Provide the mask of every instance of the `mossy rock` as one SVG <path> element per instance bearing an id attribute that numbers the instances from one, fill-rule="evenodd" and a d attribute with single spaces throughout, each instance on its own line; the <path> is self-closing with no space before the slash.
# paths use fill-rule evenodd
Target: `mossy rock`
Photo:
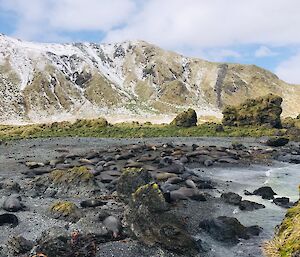
<path id="1" fill-rule="evenodd" d="M 83 183 L 85 184 L 92 183 L 94 180 L 94 176 L 87 167 L 83 166 L 79 166 L 81 167 L 75 167 L 71 169 L 67 170 L 55 170 L 49 174 L 49 177 L 51 181 L 55 184 L 68 184 L 66 185 L 73 184 L 78 185 Z"/>
<path id="2" fill-rule="evenodd" d="M 235 107 L 233 106 L 227 106 L 223 111 L 223 118 L 222 123 L 226 126 L 247 126 L 251 125 L 260 126 L 264 126 L 272 128 L 281 128 L 282 126 L 280 116 L 282 112 L 281 104 L 283 100 L 280 96 L 269 94 L 268 95 L 254 99 L 248 99 L 243 103 Z"/>
<path id="3" fill-rule="evenodd" d="M 143 205 L 147 206 L 148 210 L 151 212 L 160 212 L 168 210 L 168 206 L 163 195 L 163 194 L 159 188 L 158 184 L 154 183 L 150 184 L 144 185 L 138 188 L 132 195 L 132 203 L 130 203 L 136 207 Z"/>
<path id="4" fill-rule="evenodd" d="M 72 222 L 76 222 L 82 217 L 81 213 L 79 209 L 74 203 L 67 201 L 59 201 L 52 204 L 49 209 L 51 216 L 56 219 L 60 219 Z"/>
<path id="5" fill-rule="evenodd" d="M 126 223 L 128 224 L 132 234 L 140 241 L 145 244 L 151 246 L 158 244 L 165 248 L 178 253 L 183 253 L 187 256 L 195 256 L 197 249 L 195 242 L 187 232 L 181 218 L 176 216 L 175 214 L 171 212 L 169 207 L 165 200 L 163 195 L 157 184 L 153 183 L 139 187 L 132 196 L 132 200 L 125 214 Z"/>
<path id="6" fill-rule="evenodd" d="M 300 252 L 300 200 L 295 205 L 288 210 L 286 215 L 283 221 L 279 227 L 277 232 L 274 238 L 270 241 L 265 244 L 264 249 L 265 255 L 268 257 L 278 256 L 281 257 L 293 257 L 297 256 Z M 299 188 L 300 191 L 300 185 Z"/>
<path id="7" fill-rule="evenodd" d="M 197 116 L 196 111 L 190 108 L 188 110 L 178 114 L 175 118 L 170 124 L 170 125 L 175 126 L 184 127 L 188 127 L 197 126 Z"/>
<path id="8" fill-rule="evenodd" d="M 153 182 L 153 177 L 152 179 L 151 173 L 145 170 L 136 168 L 126 168 L 128 169 L 124 169 L 118 181 L 117 187 L 117 191 L 118 195 L 124 202 L 128 203 L 131 199 L 132 194 L 140 187 L 149 183 Z"/>

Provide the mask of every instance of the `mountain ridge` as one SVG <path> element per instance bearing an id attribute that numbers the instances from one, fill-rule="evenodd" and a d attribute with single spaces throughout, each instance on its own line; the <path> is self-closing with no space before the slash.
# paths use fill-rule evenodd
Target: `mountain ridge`
<path id="1" fill-rule="evenodd" d="M 195 108 L 199 115 L 207 115 L 221 117 L 221 109 L 228 104 L 238 104 L 247 98 L 255 97 L 270 93 L 274 93 L 282 96 L 284 100 L 283 108 L 285 116 L 296 116 L 299 111 L 296 104 L 300 97 L 300 86 L 285 83 L 274 74 L 266 70 L 253 65 L 246 65 L 227 63 L 216 63 L 196 58 L 185 57 L 172 51 L 167 51 L 141 40 L 129 41 L 113 44 L 78 43 L 56 44 L 27 42 L 9 37 L 2 34 L 0 38 L 0 123 L 40 122 L 103 116 L 107 117 L 120 116 L 150 117 L 160 115 L 171 116 L 180 111 L 189 107 Z"/>

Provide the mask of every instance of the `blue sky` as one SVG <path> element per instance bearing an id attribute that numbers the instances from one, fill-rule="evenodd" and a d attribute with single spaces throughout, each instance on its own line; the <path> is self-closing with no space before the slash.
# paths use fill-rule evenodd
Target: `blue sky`
<path id="1" fill-rule="evenodd" d="M 0 33 L 26 40 L 41 42 L 63 42 L 86 41 L 99 43 L 104 42 L 118 42 L 126 40 L 144 40 L 169 50 L 173 50 L 185 55 L 202 58 L 213 61 L 224 61 L 258 65 L 274 72 L 281 78 L 287 82 L 300 84 L 300 0 L 294 0 L 138 0 L 0 0 Z"/>

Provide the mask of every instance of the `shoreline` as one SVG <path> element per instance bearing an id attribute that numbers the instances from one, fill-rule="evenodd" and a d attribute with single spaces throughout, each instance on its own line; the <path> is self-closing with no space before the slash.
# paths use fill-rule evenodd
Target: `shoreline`
<path id="1" fill-rule="evenodd" d="M 260 256 L 260 245 L 262 241 L 271 238 L 271 228 L 281 221 L 286 210 L 274 204 L 255 196 L 243 196 L 243 190 L 253 190 L 263 185 L 266 178 L 266 170 L 283 166 L 288 167 L 289 165 L 276 161 L 278 153 L 283 154 L 293 148 L 299 147 L 297 143 L 291 142 L 289 147 L 277 148 L 273 151 L 267 150 L 271 148 L 259 143 L 265 138 L 234 138 L 198 137 L 193 138 L 108 139 L 94 138 L 66 138 L 26 139 L 8 142 L 0 145 L 0 176 L 4 179 L 11 179 L 20 184 L 22 200 L 30 209 L 15 213 L 20 218 L 20 225 L 15 229 L 8 229 L 8 235 L 21 235 L 30 240 L 36 240 L 42 232 L 56 225 L 63 227 L 67 225 L 72 229 L 78 228 L 82 231 L 86 231 L 92 227 L 100 229 L 101 223 L 95 220 L 96 216 L 104 210 L 113 212 L 122 218 L 125 205 L 117 200 L 111 200 L 103 207 L 84 209 L 84 218 L 77 223 L 70 223 L 60 219 L 53 219 L 49 213 L 49 205 L 58 200 L 65 200 L 72 201 L 79 207 L 82 200 L 90 199 L 92 196 L 85 195 L 85 187 L 77 186 L 84 194 L 74 198 L 71 192 L 66 191 L 67 195 L 51 196 L 49 189 L 53 190 L 52 185 L 42 195 L 36 191 L 35 187 L 27 187 L 40 179 L 46 180 L 42 186 L 47 185 L 48 181 L 49 161 L 68 155 L 78 156 L 86 161 L 91 153 L 99 152 L 101 156 L 111 156 L 118 168 L 124 166 L 128 160 L 116 161 L 116 156 L 138 146 L 147 149 L 137 153 L 131 159 L 135 160 L 146 154 L 153 153 L 156 157 L 154 161 L 147 161 L 144 165 L 156 167 L 166 153 L 171 156 L 177 151 L 183 151 L 177 159 L 181 156 L 190 155 L 188 163 L 183 163 L 185 170 L 182 176 L 189 177 L 196 182 L 198 178 L 197 186 L 207 199 L 203 202 L 188 200 L 179 201 L 177 205 L 170 208 L 181 217 L 189 216 L 186 230 L 194 237 L 199 238 L 204 242 L 202 246 L 206 249 L 200 257 L 222 257 L 222 253 L 226 252 L 232 256 Z M 256 225 L 264 227 L 262 234 L 249 240 L 241 240 L 239 244 L 232 246 L 215 241 L 209 235 L 198 228 L 199 221 L 209 217 L 216 217 L 221 215 L 237 217 L 245 226 Z M 127 235 L 125 244 L 122 240 L 110 240 L 99 245 L 97 257 L 110 257 L 120 254 L 125 257 L 133 257 L 142 251 L 145 257 L 157 255 L 162 252 L 166 257 L 181 257 L 182 255 L 164 249 L 159 246 L 148 247 L 139 243 L 134 239 Z M 251 212 L 236 211 L 237 207 L 223 202 L 219 195 L 228 192 L 234 192 L 240 194 L 244 199 L 249 200 L 265 205 L 266 209 L 250 211 Z M 25 167 L 27 162 L 45 163 L 45 167 L 31 168 Z M 104 194 L 108 194 L 107 188 L 112 187 L 114 193 L 115 187 L 113 183 L 104 184 L 99 188 Z M 11 192 L 4 189 L 0 191 L 0 199 L 2 203 Z M 255 154 L 250 151 L 266 155 L 266 159 L 251 159 Z M 213 165 L 208 167 L 203 165 L 203 160 L 213 158 Z M 232 142 L 242 143 L 241 150 L 233 150 Z M 6 245 L 7 237 L 5 233 L 0 240 L 0 245 Z M 68 163 L 76 165 L 79 159 L 67 159 Z M 294 181 L 298 174 L 291 173 L 288 177 Z M 113 171 L 104 167 L 104 173 Z M 34 173 L 40 170 L 48 171 L 45 173 Z M 101 181 L 101 173 L 99 177 L 95 177 L 96 181 Z M 213 187 L 202 188 L 207 183 Z M 206 245 L 210 245 L 213 250 L 207 250 Z M 94 164 L 82 164 L 92 168 Z M 193 156 L 197 151 L 201 151 L 200 155 Z M 195 144 L 199 146 L 199 150 L 194 150 Z M 271 219 L 264 225 L 264 219 Z M 0 231 L 8 228 L 0 226 Z M 235 255 L 241 251 L 245 252 L 241 255 Z M 276 218 L 270 218 L 276 212 Z M 247 157 L 249 153 L 251 158 L 247 161 Z M 56 168 L 64 167 L 58 164 Z M 109 163 L 108 158 L 104 163 Z M 0 214 L 4 213 L 2 209 Z"/>

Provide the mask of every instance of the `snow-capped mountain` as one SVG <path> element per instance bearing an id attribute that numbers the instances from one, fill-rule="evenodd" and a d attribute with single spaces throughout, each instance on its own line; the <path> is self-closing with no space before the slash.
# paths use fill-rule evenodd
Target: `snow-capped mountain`
<path id="1" fill-rule="evenodd" d="M 281 95 L 284 99 L 284 115 L 295 115 L 299 113 L 298 103 L 300 99 L 300 86 L 287 84 L 280 80 L 272 73 L 256 66 L 220 63 L 214 63 L 194 58 L 188 58 L 173 52 L 167 51 L 143 41 L 134 41 L 112 44 L 77 43 L 71 44 L 43 44 L 26 42 L 5 36 L 0 34 L 0 123 L 41 122 L 76 118 L 101 116 L 110 117 L 121 115 L 135 115 L 144 117 L 148 115 L 167 114 L 173 114 L 185 108 L 192 107 L 196 109 L 199 115 L 214 115 L 220 117 L 222 107 L 227 104 L 237 104 L 249 97 L 255 97 L 271 92 Z"/>

